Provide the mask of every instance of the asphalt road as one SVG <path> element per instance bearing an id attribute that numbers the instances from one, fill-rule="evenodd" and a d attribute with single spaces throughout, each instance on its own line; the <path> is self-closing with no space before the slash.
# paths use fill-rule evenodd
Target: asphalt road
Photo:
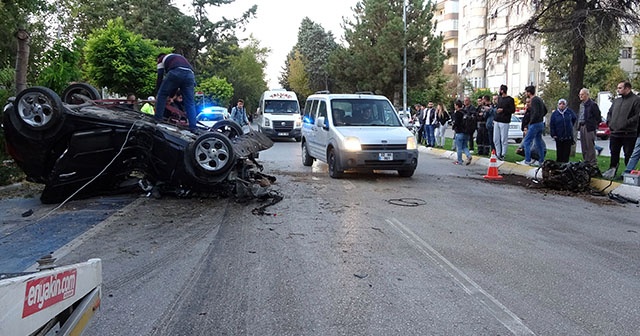
<path id="1" fill-rule="evenodd" d="M 395 173 L 367 175 L 350 173 L 346 179 L 329 179 L 325 164 L 315 163 L 312 168 L 301 165 L 299 143 L 283 141 L 259 155 L 267 173 L 279 178 L 273 188 L 284 195 L 284 200 L 266 209 L 272 215 L 256 216 L 250 212 L 259 203 L 239 204 L 229 199 L 156 199 L 139 198 L 99 224 L 63 254 L 60 263 L 73 263 L 96 257 L 103 259 L 104 293 L 101 310 L 94 318 L 85 335 L 531 335 L 637 335 L 640 285 L 640 224 L 637 220 L 638 207 L 530 190 L 523 186 L 484 181 L 485 166 L 453 166 L 450 161 L 423 154 L 414 178 L 399 178 Z M 395 205 L 397 200 L 425 202 L 417 206 Z"/>

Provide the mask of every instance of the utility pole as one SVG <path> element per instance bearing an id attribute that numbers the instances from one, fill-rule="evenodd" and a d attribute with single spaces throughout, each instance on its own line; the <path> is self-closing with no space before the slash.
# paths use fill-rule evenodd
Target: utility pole
<path id="1" fill-rule="evenodd" d="M 406 37 L 407 25 L 406 12 L 407 6 L 405 0 L 403 0 L 403 23 L 404 27 L 403 46 L 403 111 L 406 112 L 407 110 L 407 50 L 406 43 L 407 45 Z"/>

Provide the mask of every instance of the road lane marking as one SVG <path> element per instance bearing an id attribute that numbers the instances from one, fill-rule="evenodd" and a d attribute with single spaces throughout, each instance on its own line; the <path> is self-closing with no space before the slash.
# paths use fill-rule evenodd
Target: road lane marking
<path id="1" fill-rule="evenodd" d="M 439 266 L 447 273 L 462 287 L 465 292 L 478 301 L 503 325 L 515 335 L 535 335 L 535 333 L 526 326 L 521 319 L 482 288 L 468 276 L 425 241 L 404 225 L 399 220 L 392 218 L 385 221 L 397 231 L 414 247 L 421 252 Z"/>

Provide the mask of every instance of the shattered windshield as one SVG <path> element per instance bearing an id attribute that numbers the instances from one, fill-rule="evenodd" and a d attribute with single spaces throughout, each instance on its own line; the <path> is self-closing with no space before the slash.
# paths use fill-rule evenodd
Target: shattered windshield
<path id="1" fill-rule="evenodd" d="M 395 111 L 389 102 L 385 100 L 369 99 L 332 99 L 331 104 L 332 118 L 335 126 L 402 126 L 402 125 Z"/>

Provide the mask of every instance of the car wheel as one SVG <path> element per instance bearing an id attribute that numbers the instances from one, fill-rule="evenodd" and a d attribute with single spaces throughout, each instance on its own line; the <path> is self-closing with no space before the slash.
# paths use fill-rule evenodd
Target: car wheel
<path id="1" fill-rule="evenodd" d="M 519 138 L 515 139 L 515 142 L 518 144 L 522 142 L 522 138 Z"/>
<path id="2" fill-rule="evenodd" d="M 415 169 L 409 169 L 407 170 L 398 170 L 398 173 L 400 177 L 412 177 L 415 171 Z"/>
<path id="3" fill-rule="evenodd" d="M 302 162 L 304 166 L 312 166 L 313 162 L 313 158 L 314 157 L 310 156 L 307 145 L 307 141 L 303 142 L 301 146 L 302 150 Z"/>
<path id="4" fill-rule="evenodd" d="M 210 131 L 220 133 L 224 135 L 230 139 L 237 137 L 244 134 L 242 128 L 239 124 L 234 121 L 230 120 L 223 120 L 214 124 L 210 129 Z"/>
<path id="5" fill-rule="evenodd" d="M 606 136 L 601 136 L 600 139 L 603 140 L 608 140 L 609 137 L 605 135 Z"/>
<path id="6" fill-rule="evenodd" d="M 101 98 L 100 92 L 94 87 L 89 84 L 85 83 L 75 83 L 70 85 L 63 91 L 62 95 L 62 99 L 64 103 L 71 104 L 80 104 L 85 103 L 86 99 L 93 100 L 100 100 Z"/>
<path id="7" fill-rule="evenodd" d="M 330 149 L 328 155 L 328 160 L 327 160 L 329 168 L 329 173 L 330 177 L 335 178 L 341 178 L 344 174 L 342 170 L 340 169 L 339 164 L 339 160 L 336 153 L 334 149 Z"/>
<path id="8" fill-rule="evenodd" d="M 295 137 L 295 141 L 297 142 L 301 142 L 301 137 Z"/>
<path id="9" fill-rule="evenodd" d="M 190 145 L 188 153 L 197 172 L 207 176 L 218 176 L 227 173 L 234 164 L 235 158 L 231 141 L 225 135 L 215 132 L 202 134 Z"/>
<path id="10" fill-rule="evenodd" d="M 53 91 L 45 87 L 31 87 L 20 92 L 13 103 L 13 115 L 9 111 L 9 118 L 12 124 L 20 134 L 28 138 L 37 139 L 49 138 L 56 134 L 64 118 L 63 110 L 64 106 L 59 96 Z"/>

